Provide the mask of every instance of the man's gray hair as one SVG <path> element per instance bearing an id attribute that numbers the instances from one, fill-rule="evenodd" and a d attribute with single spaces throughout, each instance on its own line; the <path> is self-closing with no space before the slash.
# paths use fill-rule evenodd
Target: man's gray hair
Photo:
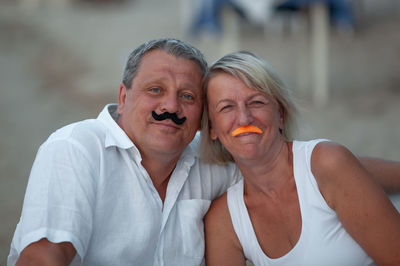
<path id="1" fill-rule="evenodd" d="M 177 39 L 171 38 L 162 38 L 149 41 L 141 45 L 134 50 L 129 56 L 124 71 L 122 81 L 126 88 L 130 89 L 132 85 L 133 79 L 137 74 L 140 66 L 141 61 L 144 55 L 149 52 L 155 50 L 161 50 L 176 57 L 180 57 L 186 59 L 191 60 L 197 64 L 200 68 L 203 76 L 204 76 L 207 70 L 207 63 L 205 59 L 203 54 L 196 48 L 189 44 L 183 41 Z"/>

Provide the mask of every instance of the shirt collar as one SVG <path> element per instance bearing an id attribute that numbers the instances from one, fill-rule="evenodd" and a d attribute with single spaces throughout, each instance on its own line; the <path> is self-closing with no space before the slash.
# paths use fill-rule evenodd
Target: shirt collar
<path id="1" fill-rule="evenodd" d="M 134 148 L 139 154 L 138 150 L 134 144 L 119 125 L 117 124 L 117 120 L 119 115 L 117 111 L 118 105 L 116 104 L 107 104 L 104 108 L 99 115 L 97 119 L 103 123 L 107 128 L 106 132 L 105 145 L 106 148 L 113 146 L 118 147 L 122 149 L 127 149 Z M 198 157 L 198 151 L 199 133 L 197 133 L 193 141 L 186 147 L 181 156 L 181 158 L 185 157 L 190 158 Z"/>
<path id="2" fill-rule="evenodd" d="M 133 143 L 123 130 L 117 123 L 118 115 L 117 108 L 118 108 L 117 104 L 107 104 L 104 108 L 99 115 L 97 119 L 105 125 L 107 129 L 106 131 L 105 144 L 106 148 L 113 146 L 115 146 L 123 149 L 127 149 L 131 148 L 135 146 Z"/>

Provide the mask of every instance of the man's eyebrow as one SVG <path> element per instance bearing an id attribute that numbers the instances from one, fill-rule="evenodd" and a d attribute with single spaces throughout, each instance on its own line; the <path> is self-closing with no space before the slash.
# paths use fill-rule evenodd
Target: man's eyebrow
<path id="1" fill-rule="evenodd" d="M 196 91 L 202 92 L 202 88 L 200 84 L 200 86 L 198 86 L 193 82 L 188 82 L 190 83 L 185 83 L 180 86 L 180 88 L 184 90 L 184 89 L 188 89 Z"/>
<path id="2" fill-rule="evenodd" d="M 154 83 L 162 82 L 167 79 L 163 77 L 156 77 L 152 75 L 149 76 L 149 77 L 142 79 L 142 82 L 145 86 L 149 84 Z"/>
<path id="3" fill-rule="evenodd" d="M 161 86 L 163 82 L 167 82 L 170 80 L 166 77 L 160 77 L 148 76 L 150 77 L 143 78 L 141 82 L 144 85 L 142 86 L 147 86 L 152 84 L 153 83 L 160 83 Z M 178 89 L 180 90 L 187 89 L 193 90 L 201 92 L 202 90 L 202 86 L 200 85 L 196 85 L 196 83 L 194 82 L 186 82 L 181 84 L 180 84 Z"/>

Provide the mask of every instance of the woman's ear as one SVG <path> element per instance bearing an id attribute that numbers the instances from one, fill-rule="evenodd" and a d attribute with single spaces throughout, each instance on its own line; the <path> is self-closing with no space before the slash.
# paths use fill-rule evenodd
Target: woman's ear
<path id="1" fill-rule="evenodd" d="M 279 110 L 279 128 L 281 133 L 283 132 L 284 126 L 284 110 L 280 105 Z"/>
<path id="2" fill-rule="evenodd" d="M 210 125 L 210 128 L 209 133 L 210 131 L 209 135 L 210 133 L 210 138 L 215 141 L 218 137 L 217 136 L 213 128 L 212 127 L 210 122 L 209 121 Z"/>

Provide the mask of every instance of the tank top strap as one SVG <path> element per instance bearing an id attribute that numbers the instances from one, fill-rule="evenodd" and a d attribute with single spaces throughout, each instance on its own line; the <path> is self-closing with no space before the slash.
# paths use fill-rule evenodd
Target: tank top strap
<path id="1" fill-rule="evenodd" d="M 317 139 L 309 141 L 293 141 L 293 168 L 296 185 L 302 217 L 303 223 L 309 224 L 307 220 L 313 219 L 310 211 L 310 204 L 318 203 L 321 202 L 319 187 L 311 170 L 311 159 L 312 153 L 316 145 L 321 142 L 326 141 L 330 141 L 325 139 Z"/>
<path id="2" fill-rule="evenodd" d="M 242 179 L 236 184 L 228 189 L 227 196 L 227 200 L 228 208 L 230 213 L 231 219 L 235 232 L 239 239 L 240 243 L 249 243 L 249 245 L 242 245 L 243 250 L 246 258 L 253 258 L 257 255 L 254 254 L 259 247 L 257 238 L 254 231 L 243 197 L 244 191 L 244 184 Z"/>

